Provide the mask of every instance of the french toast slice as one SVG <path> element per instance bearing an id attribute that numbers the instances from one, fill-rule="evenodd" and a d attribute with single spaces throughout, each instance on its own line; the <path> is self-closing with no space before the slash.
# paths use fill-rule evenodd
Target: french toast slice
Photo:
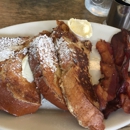
<path id="1" fill-rule="evenodd" d="M 32 70 L 36 84 L 44 98 L 51 102 L 52 103 L 56 106 L 62 109 L 67 110 L 67 106 L 66 105 L 60 88 L 59 85 L 60 71 L 56 54 L 54 45 L 53 40 L 49 35 L 50 35 L 50 33 L 46 31 L 44 31 L 37 36 L 33 38 L 30 44 L 29 53 L 29 60 L 30 66 Z"/>
<path id="2" fill-rule="evenodd" d="M 57 21 L 58 26 L 53 30 L 52 36 L 55 40 L 55 45 L 57 50 L 60 68 L 61 69 L 61 73 L 60 86 L 62 90 L 63 95 L 70 113 L 76 117 L 80 125 L 86 128 L 90 128 L 92 130 L 103 130 L 104 128 L 103 119 L 104 119 L 103 115 L 99 110 L 99 104 L 96 96 L 94 92 L 93 87 L 91 83 L 91 77 L 89 73 L 89 54 L 91 50 L 91 43 L 88 41 L 81 42 L 70 32 L 68 27 L 65 23 L 61 21 Z"/>
<path id="3" fill-rule="evenodd" d="M 1 45 L 0 52 L 0 96 L 0 109 L 9 113 L 16 116 L 21 116 L 26 114 L 33 113 L 39 109 L 41 100 L 40 98 L 40 95 L 38 91 L 34 82 L 34 81 L 29 82 L 26 78 L 23 77 L 22 72 L 22 62 L 24 58 L 27 54 L 28 38 L 16 37 L 15 38 L 3 37 L 4 38 L 0 38 L 0 47 Z"/>

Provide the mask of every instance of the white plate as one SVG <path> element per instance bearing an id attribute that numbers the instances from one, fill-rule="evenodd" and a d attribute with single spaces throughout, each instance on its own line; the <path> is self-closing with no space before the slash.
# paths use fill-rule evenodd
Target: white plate
<path id="1" fill-rule="evenodd" d="M 0 130 L 11 130 L 9 129 L 16 130 L 53 130 L 81 130 L 85 129 L 78 125 L 78 123 L 76 119 L 68 112 L 63 111 L 57 108 L 48 102 L 49 101 L 44 100 L 43 102 L 44 102 L 40 109 L 35 113 L 19 117 L 15 117 L 6 113 L 2 111 L 0 111 Z M 42 21 L 38 22 L 33 22 L 29 23 L 21 24 L 0 29 L 0 36 L 31 36 L 36 35 L 43 30 L 52 30 L 56 25 L 56 21 Z M 112 113 L 107 120 L 104 121 L 106 128 L 105 130 L 115 130 L 127 125 L 130 123 L 130 115 L 125 113 L 121 110 Z M 95 23 L 92 23 L 93 32 L 93 36 L 89 39 L 91 40 L 94 45 L 98 39 L 103 39 L 107 41 L 110 41 L 112 35 L 120 31 L 121 30 L 111 27 Z"/>

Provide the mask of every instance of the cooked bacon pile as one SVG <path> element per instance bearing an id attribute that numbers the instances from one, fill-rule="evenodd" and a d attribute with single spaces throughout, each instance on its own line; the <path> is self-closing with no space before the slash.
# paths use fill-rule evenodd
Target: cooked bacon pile
<path id="1" fill-rule="evenodd" d="M 113 36 L 111 40 L 111 43 L 109 44 L 102 40 L 98 41 L 96 45 L 96 47 L 98 50 L 101 56 L 101 71 L 103 75 L 104 73 L 104 78 L 100 80 L 100 83 L 95 87 L 95 91 L 97 94 L 100 104 L 100 109 L 101 109 L 103 113 L 105 118 L 107 118 L 111 112 L 112 112 L 120 108 L 122 108 L 126 113 L 130 113 L 130 76 L 128 70 L 130 59 L 130 32 L 129 32 L 126 30 L 120 30 L 122 31 L 118 33 Z"/>

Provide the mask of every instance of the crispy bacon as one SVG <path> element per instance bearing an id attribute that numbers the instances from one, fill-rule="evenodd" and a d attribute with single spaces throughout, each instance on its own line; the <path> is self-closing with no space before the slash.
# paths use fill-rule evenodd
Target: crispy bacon
<path id="1" fill-rule="evenodd" d="M 98 97 L 100 104 L 100 106 L 101 110 L 105 109 L 108 102 L 114 99 L 116 95 L 117 91 L 119 88 L 119 79 L 117 71 L 115 66 L 113 57 L 112 50 L 110 46 L 111 45 L 106 42 L 102 40 L 101 40 L 97 42 L 96 47 L 99 52 L 101 56 L 101 63 L 100 61 L 101 68 L 101 72 L 104 76 L 104 78 L 100 80 L 100 83 L 95 87 L 95 91 Z"/>
<path id="2" fill-rule="evenodd" d="M 123 80 L 122 89 L 120 91 L 120 96 L 121 106 L 126 113 L 130 113 L 130 77 L 128 71 L 129 64 L 130 58 L 130 47 L 129 46 L 130 43 L 126 45 L 128 45 L 127 48 L 127 50 L 125 50 L 126 56 L 126 61 L 123 65 L 122 69 L 122 73 L 124 81 Z"/>
<path id="3" fill-rule="evenodd" d="M 125 112 L 130 113 L 130 78 L 128 70 L 130 58 L 130 32 L 129 32 L 126 30 L 120 30 L 122 31 L 116 34 L 112 37 L 111 44 L 110 44 L 112 48 L 113 52 L 114 60 L 118 73 L 119 77 L 119 84 L 120 86 L 115 99 L 109 102 L 106 108 L 103 112 L 105 118 L 107 118 L 111 112 L 112 112 L 120 108 L 122 108 Z"/>
<path id="4" fill-rule="evenodd" d="M 127 45 L 128 40 L 127 37 L 127 33 L 129 33 L 125 30 L 122 30 L 122 31 L 114 35 L 111 40 L 111 44 L 110 44 L 112 48 L 113 52 L 114 61 L 116 65 L 121 67 L 125 57 L 125 51 L 124 51 Z"/>

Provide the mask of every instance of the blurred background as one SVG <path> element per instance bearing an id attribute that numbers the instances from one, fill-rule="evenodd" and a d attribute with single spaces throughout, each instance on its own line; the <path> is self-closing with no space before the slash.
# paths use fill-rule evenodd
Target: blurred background
<path id="1" fill-rule="evenodd" d="M 91 14 L 85 7 L 85 1 L 83 0 L 0 0 L 0 28 L 16 24 L 28 22 L 46 20 L 56 20 L 54 19 L 66 20 L 73 17 L 74 18 L 86 19 L 91 22 L 103 23 L 102 22 L 107 18 L 103 17 L 98 17 Z"/>

